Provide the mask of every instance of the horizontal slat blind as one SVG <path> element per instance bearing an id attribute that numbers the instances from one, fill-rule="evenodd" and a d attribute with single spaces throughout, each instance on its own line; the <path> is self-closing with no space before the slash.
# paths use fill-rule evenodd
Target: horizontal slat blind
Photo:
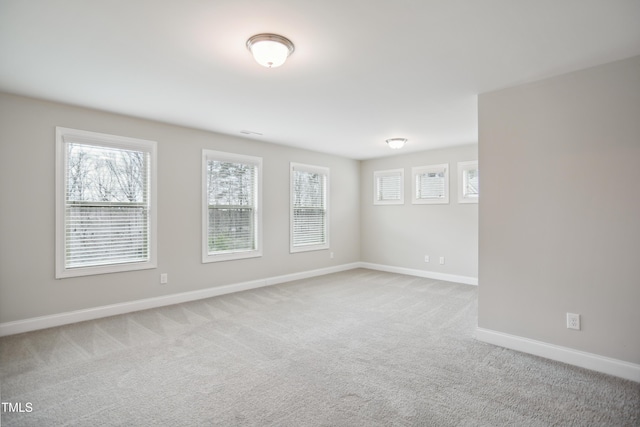
<path id="1" fill-rule="evenodd" d="M 430 171 L 416 175 L 416 199 L 434 199 L 443 198 L 445 195 L 445 178 L 444 171 Z"/>
<path id="2" fill-rule="evenodd" d="M 212 254 L 255 250 L 257 246 L 256 232 L 257 228 L 257 165 L 250 163 L 209 159 L 207 163 L 208 239 L 208 250 L 210 255 Z"/>
<path id="3" fill-rule="evenodd" d="M 479 176 L 478 169 L 470 169 L 465 171 L 463 175 L 464 185 L 464 197 L 478 197 L 479 193 Z"/>
<path id="4" fill-rule="evenodd" d="M 382 175 L 377 177 L 377 200 L 382 201 L 396 201 L 401 200 L 401 176 L 399 173 L 392 175 Z"/>
<path id="5" fill-rule="evenodd" d="M 72 268 L 118 264 L 148 261 L 150 256 L 149 243 L 149 227 L 150 205 L 149 201 L 150 167 L 150 152 L 68 142 L 66 146 L 65 197 L 65 268 Z"/>
<path id="6" fill-rule="evenodd" d="M 312 171 L 294 167 L 292 178 L 292 247 L 298 247 L 323 244 L 327 243 L 327 174 L 319 171 Z"/>

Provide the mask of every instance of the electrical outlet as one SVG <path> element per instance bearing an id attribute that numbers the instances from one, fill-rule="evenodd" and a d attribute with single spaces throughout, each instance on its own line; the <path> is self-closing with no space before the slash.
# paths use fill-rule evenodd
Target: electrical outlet
<path id="1" fill-rule="evenodd" d="M 334 259 L 334 252 L 330 252 L 330 259 Z"/>
<path id="2" fill-rule="evenodd" d="M 567 328 L 570 329 L 580 330 L 580 315 L 578 314 L 571 313 L 567 313 Z"/>
<path id="3" fill-rule="evenodd" d="M 444 265 L 445 263 L 445 257 L 441 256 L 439 259 L 439 263 L 440 265 Z"/>
<path id="4" fill-rule="evenodd" d="M 430 258 L 429 255 L 425 255 L 424 260 L 425 263 L 429 263 L 430 262 Z"/>
<path id="5" fill-rule="evenodd" d="M 168 274 L 166 273 L 162 273 L 160 276 L 160 283 L 163 284 L 167 284 L 168 282 Z"/>

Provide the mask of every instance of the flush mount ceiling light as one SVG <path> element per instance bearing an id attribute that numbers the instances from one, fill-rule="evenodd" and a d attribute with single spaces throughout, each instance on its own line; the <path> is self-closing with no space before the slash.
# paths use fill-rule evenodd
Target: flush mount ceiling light
<path id="1" fill-rule="evenodd" d="M 293 53 L 295 48 L 292 42 L 285 37 L 275 34 L 264 33 L 255 35 L 247 40 L 246 45 L 249 51 L 253 54 L 254 58 L 259 64 L 269 68 L 274 68 L 280 66 L 286 61 L 287 57 Z"/>
<path id="2" fill-rule="evenodd" d="M 399 149 L 403 147 L 407 141 L 407 139 L 405 138 L 390 138 L 392 139 L 387 139 L 386 142 L 389 146 L 390 148 L 395 149 Z"/>

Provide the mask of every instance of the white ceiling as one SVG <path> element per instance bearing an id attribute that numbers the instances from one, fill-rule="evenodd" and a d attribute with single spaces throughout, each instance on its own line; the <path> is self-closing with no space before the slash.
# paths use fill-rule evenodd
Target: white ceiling
<path id="1" fill-rule="evenodd" d="M 385 145 L 386 138 L 405 137 L 410 140 L 401 153 L 477 142 L 477 94 L 640 54 L 640 0 L 320 0 L 0 0 L 0 91 L 27 95 L 239 136 L 243 130 L 264 134 L 248 138 L 300 147 L 360 159 L 396 154 Z M 267 70 L 254 62 L 244 45 L 249 36 L 263 32 L 274 32 L 292 39 L 297 50 L 281 68 Z"/>

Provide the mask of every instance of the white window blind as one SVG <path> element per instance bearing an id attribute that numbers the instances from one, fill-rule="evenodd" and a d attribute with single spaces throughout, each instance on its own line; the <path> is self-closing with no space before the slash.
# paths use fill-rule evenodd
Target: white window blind
<path id="1" fill-rule="evenodd" d="M 261 171 L 261 158 L 214 151 L 204 149 L 203 156 L 204 160 L 205 200 L 205 211 L 203 216 L 206 217 L 203 257 L 204 262 L 260 256 L 259 247 L 259 179 Z"/>
<path id="2" fill-rule="evenodd" d="M 374 173 L 374 204 L 380 205 L 389 204 L 404 204 L 404 169 L 394 169 L 396 170 L 376 171 Z"/>
<path id="3" fill-rule="evenodd" d="M 155 143 L 151 141 L 135 140 L 127 138 L 61 128 L 57 128 L 60 178 L 57 200 L 60 215 L 58 229 L 58 254 L 57 277 L 73 276 L 153 267 L 152 174 L 152 159 L 155 153 Z"/>
<path id="4" fill-rule="evenodd" d="M 328 223 L 328 203 L 329 169 L 321 167 L 291 163 L 291 252 L 324 249 L 329 248 Z"/>
<path id="5" fill-rule="evenodd" d="M 448 164 L 443 164 L 412 168 L 413 180 L 413 203 L 418 204 L 428 204 L 449 203 Z"/>
<path id="6" fill-rule="evenodd" d="M 426 172 L 417 176 L 417 190 L 416 197 L 422 199 L 443 198 L 445 191 L 445 187 L 444 172 L 438 171 L 440 172 Z"/>
<path id="7" fill-rule="evenodd" d="M 478 161 L 469 161 L 467 162 L 459 162 L 458 165 L 459 177 L 458 175 L 459 184 L 458 199 L 459 203 L 477 203 L 479 198 L 479 176 Z"/>

